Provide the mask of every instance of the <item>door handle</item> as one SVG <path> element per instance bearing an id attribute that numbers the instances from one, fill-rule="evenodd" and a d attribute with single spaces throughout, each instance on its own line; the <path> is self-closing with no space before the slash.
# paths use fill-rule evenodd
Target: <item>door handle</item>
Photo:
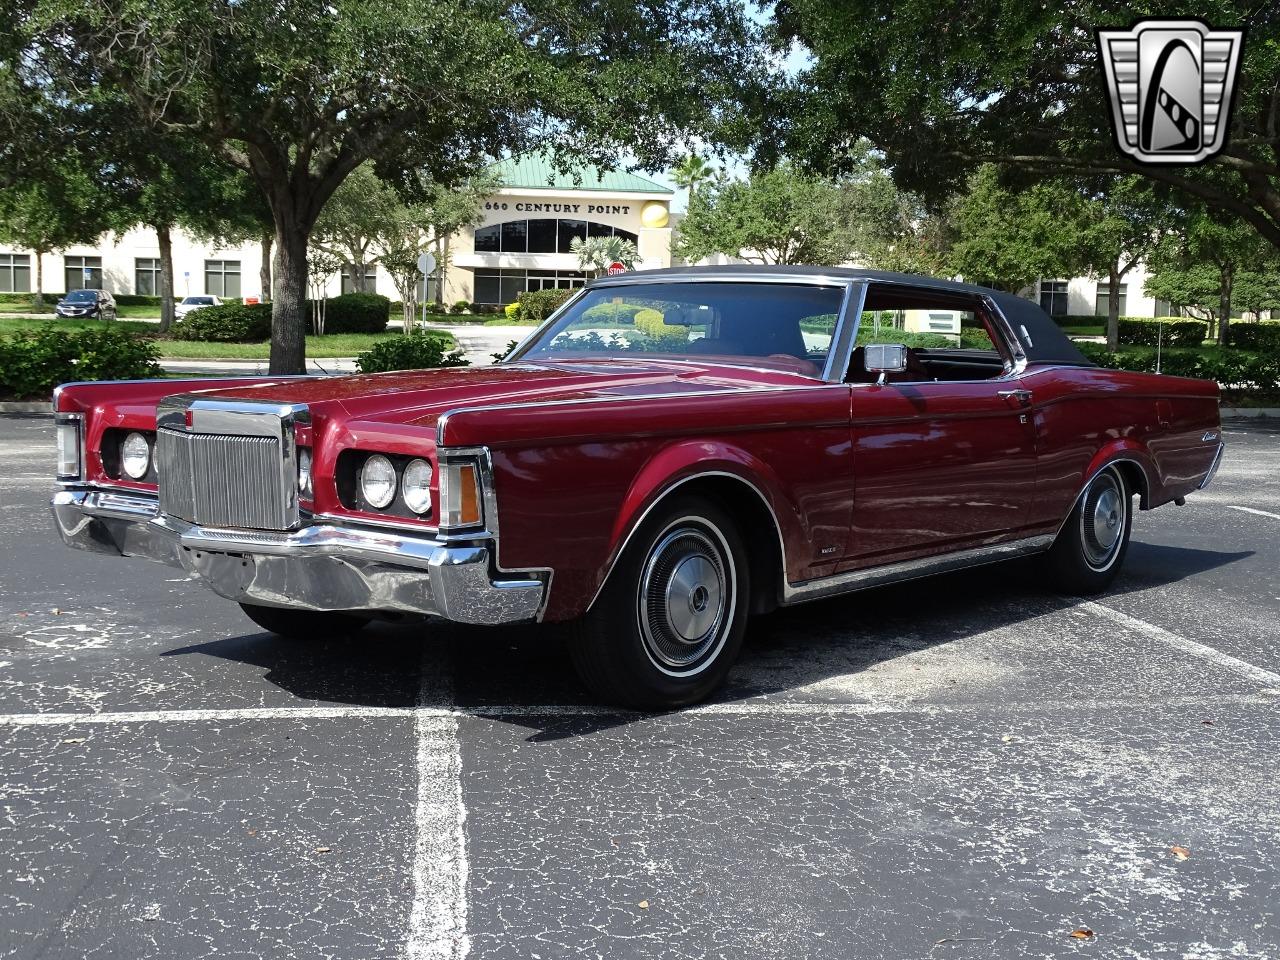
<path id="1" fill-rule="evenodd" d="M 1004 390 L 998 391 L 998 396 L 1008 399 L 1009 398 L 1015 399 L 1022 405 L 1030 405 L 1032 398 L 1032 391 L 1024 389 L 1015 389 L 1011 390 Z"/>

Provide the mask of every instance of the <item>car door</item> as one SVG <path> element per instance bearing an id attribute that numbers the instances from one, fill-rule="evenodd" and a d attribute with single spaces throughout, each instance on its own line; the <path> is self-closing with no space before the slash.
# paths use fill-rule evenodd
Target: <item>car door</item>
<path id="1" fill-rule="evenodd" d="M 897 375 L 897 382 L 853 384 L 850 399 L 855 501 L 846 569 L 892 562 L 1016 538 L 1030 522 L 1036 479 L 1036 445 L 1031 393 L 1021 379 L 994 365 L 991 378 L 949 381 L 925 378 L 918 369 Z M 962 306 L 982 317 L 981 300 L 947 306 Z M 1015 358 L 1010 357 L 1007 367 L 1016 368 Z"/>

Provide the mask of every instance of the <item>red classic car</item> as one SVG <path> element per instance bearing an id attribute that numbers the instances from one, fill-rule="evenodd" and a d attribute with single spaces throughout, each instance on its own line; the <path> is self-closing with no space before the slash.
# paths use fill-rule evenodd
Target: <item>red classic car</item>
<path id="1" fill-rule="evenodd" d="M 1065 591 L 1088 593 L 1106 588 L 1125 556 L 1135 497 L 1143 510 L 1175 502 L 1209 483 L 1223 454 L 1215 383 L 1100 369 L 1090 364 L 1034 303 L 1000 292 L 925 278 L 846 269 L 718 267 L 632 273 L 591 282 L 496 366 L 342 377 L 84 383 L 64 385 L 54 396 L 60 462 L 53 511 L 63 540 L 84 550 L 158 560 L 181 568 L 242 608 L 263 629 L 301 638 L 360 628 L 372 619 L 432 615 L 472 624 L 573 620 L 571 654 L 585 684 L 603 700 L 643 708 L 671 707 L 703 699 L 721 683 L 739 650 L 748 616 L 803 601 L 1011 557 L 1040 554 L 1048 578 Z"/>

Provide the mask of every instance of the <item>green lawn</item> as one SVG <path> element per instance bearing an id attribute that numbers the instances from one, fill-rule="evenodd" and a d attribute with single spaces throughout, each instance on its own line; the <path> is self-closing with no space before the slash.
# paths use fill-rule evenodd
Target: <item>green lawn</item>
<path id="1" fill-rule="evenodd" d="M 62 318 L 33 318 L 0 316 L 0 335 L 9 335 L 22 332 L 32 332 L 47 326 L 53 326 L 58 330 L 99 329 L 108 326 L 121 331 L 137 334 L 153 334 L 157 327 L 153 324 L 127 320 L 113 322 L 109 321 L 104 322 L 90 319 Z"/>
<path id="2" fill-rule="evenodd" d="M 1097 325 L 1075 326 L 1065 326 L 1061 327 L 1062 331 L 1069 336 L 1104 336 L 1106 332 L 1105 324 Z"/>
<path id="3" fill-rule="evenodd" d="M 213 343 L 190 341 L 162 340 L 157 343 L 161 357 L 171 359 L 227 359 L 264 360 L 269 358 L 270 343 Z M 397 331 L 381 334 L 335 334 L 306 337 L 306 357 L 318 359 L 344 357 L 352 357 L 371 348 L 375 343 L 405 335 Z M 454 338 L 445 331 L 427 330 L 427 334 L 442 340 L 451 348 L 455 345 Z"/>

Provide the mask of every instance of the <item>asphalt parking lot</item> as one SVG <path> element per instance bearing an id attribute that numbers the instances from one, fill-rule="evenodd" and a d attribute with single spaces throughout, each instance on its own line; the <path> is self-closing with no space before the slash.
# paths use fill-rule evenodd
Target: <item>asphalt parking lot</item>
<path id="1" fill-rule="evenodd" d="M 1006 565 L 798 608 L 757 623 L 728 690 L 711 705 L 663 717 L 613 713 L 586 704 L 553 630 L 472 630 L 439 625 L 372 629 L 361 637 L 296 644 L 263 635 L 235 608 L 163 566 L 77 554 L 58 543 L 47 513 L 53 432 L 47 417 L 0 417 L 0 957 L 598 958 L 1280 958 L 1280 425 L 1228 425 L 1229 456 L 1214 486 L 1187 504 L 1138 515 L 1126 570 L 1112 592 L 1092 602 L 1068 601 L 1038 590 L 1033 567 Z"/>

